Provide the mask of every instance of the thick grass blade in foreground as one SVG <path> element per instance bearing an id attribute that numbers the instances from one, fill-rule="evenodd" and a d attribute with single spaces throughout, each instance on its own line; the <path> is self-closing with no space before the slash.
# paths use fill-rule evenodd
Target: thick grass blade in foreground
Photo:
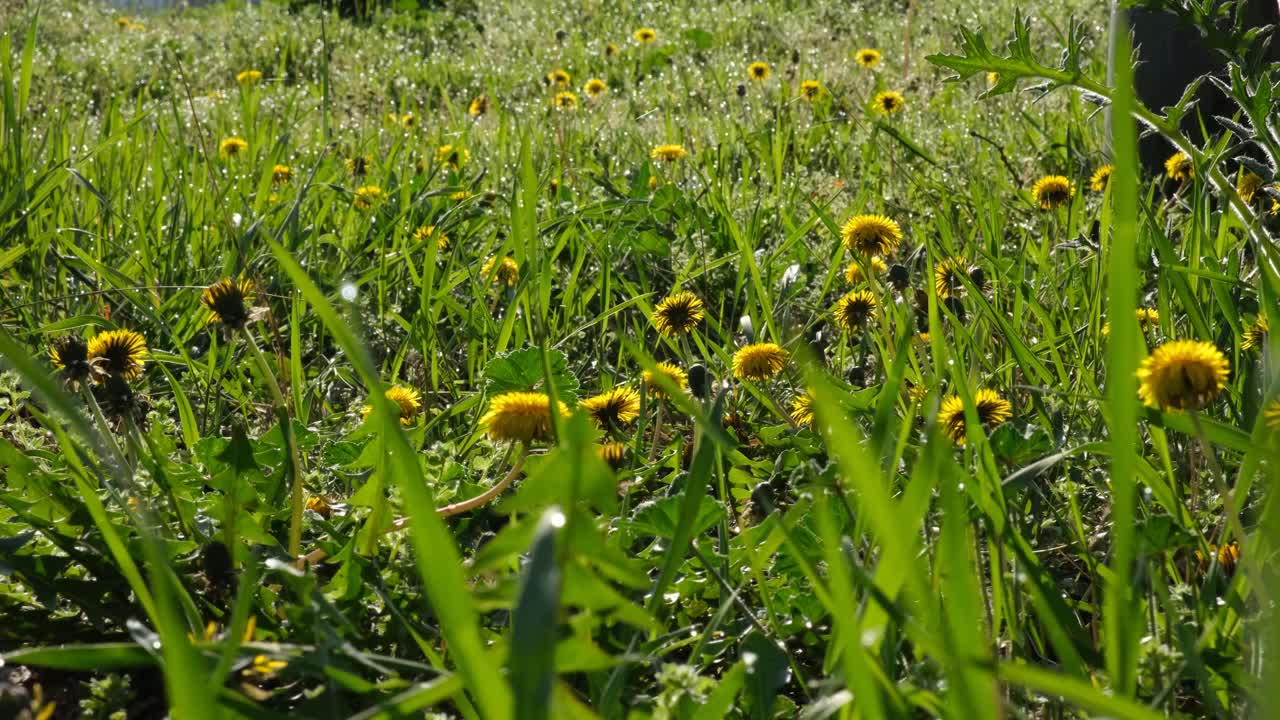
<path id="1" fill-rule="evenodd" d="M 500 720 L 511 717 L 513 707 L 510 687 L 484 647 L 479 631 L 479 620 L 462 568 L 461 558 L 446 525 L 437 515 L 422 474 L 417 453 L 409 446 L 398 420 L 399 416 L 391 402 L 384 397 L 385 387 L 364 346 L 331 304 L 287 251 L 277 243 L 270 242 L 271 249 L 283 271 L 288 275 L 348 357 L 368 389 L 381 425 L 380 432 L 386 445 L 385 470 L 400 487 L 409 515 L 414 518 L 409 531 L 414 543 L 415 559 L 433 608 L 440 618 L 441 629 L 447 640 L 461 676 L 484 717 Z"/>
<path id="2" fill-rule="evenodd" d="M 1115 692 L 1129 698 L 1136 692 L 1139 639 L 1142 632 L 1142 606 L 1131 581 L 1137 554 L 1135 526 L 1137 495 L 1138 395 L 1135 375 L 1142 350 L 1136 315 L 1137 284 L 1136 253 L 1138 191 L 1137 140 L 1132 112 L 1134 100 L 1127 27 L 1120 20 L 1112 46 L 1115 92 L 1111 119 L 1115 171 L 1109 186 L 1114 210 L 1108 262 L 1108 316 L 1113 328 L 1109 339 L 1106 384 L 1110 414 L 1111 449 L 1110 480 L 1112 499 L 1111 567 L 1105 592 L 1104 626 L 1107 666 Z"/>

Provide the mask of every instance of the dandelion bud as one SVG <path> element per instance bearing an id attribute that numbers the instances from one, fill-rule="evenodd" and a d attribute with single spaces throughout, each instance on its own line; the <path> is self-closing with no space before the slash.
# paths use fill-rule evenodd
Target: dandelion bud
<path id="1" fill-rule="evenodd" d="M 889 282 L 898 292 L 902 292 L 908 287 L 910 278 L 908 269 L 903 264 L 894 264 L 889 268 L 888 275 Z"/>
<path id="2" fill-rule="evenodd" d="M 866 368 L 858 364 L 849 370 L 849 382 L 852 386 L 861 388 L 865 386 L 866 382 Z"/>
<path id="3" fill-rule="evenodd" d="M 969 272 L 969 277 L 971 281 L 981 292 L 985 292 L 987 286 L 985 272 L 981 267 L 975 267 Z"/>

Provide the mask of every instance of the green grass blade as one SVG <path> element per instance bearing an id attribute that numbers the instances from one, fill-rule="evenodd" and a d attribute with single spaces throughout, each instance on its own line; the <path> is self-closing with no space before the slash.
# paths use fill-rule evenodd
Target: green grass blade
<path id="1" fill-rule="evenodd" d="M 383 396 L 385 387 L 366 348 L 293 257 L 278 243 L 268 241 L 279 265 L 351 360 L 357 372 L 370 390 L 379 424 L 379 431 L 386 442 L 387 470 L 400 486 L 408 514 L 416 519 L 410 527 L 417 567 L 422 577 L 432 606 L 440 619 L 441 629 L 448 641 L 461 675 L 484 716 L 501 720 L 511 717 L 513 706 L 510 688 L 498 668 L 484 648 L 479 632 L 478 617 L 462 568 L 461 558 L 449 531 L 436 514 L 434 505 L 426 487 L 417 455 L 409 445 L 398 420 L 398 414 Z"/>
<path id="2" fill-rule="evenodd" d="M 1108 263 L 1108 316 L 1112 325 L 1107 358 L 1107 395 L 1111 421 L 1110 480 L 1112 496 L 1112 517 L 1110 579 L 1105 588 L 1104 611 L 1105 653 L 1112 686 L 1117 694 L 1131 697 L 1136 689 L 1142 607 L 1131 580 L 1136 554 L 1135 520 L 1137 487 L 1138 406 L 1136 372 L 1142 346 L 1136 317 L 1137 289 L 1136 251 L 1138 208 L 1136 132 L 1132 112 L 1134 105 L 1127 30 L 1122 25 L 1113 42 L 1112 67 L 1116 69 L 1116 91 L 1112 119 L 1115 171 L 1110 185 L 1114 214 Z"/>
<path id="3" fill-rule="evenodd" d="M 1060 697 L 1089 712 L 1091 716 L 1113 718 L 1117 720 L 1160 720 L 1164 715 L 1126 698 L 1111 696 L 1099 690 L 1086 681 L 1028 665 L 1004 662 L 997 666 L 997 675 L 1006 682 L 1023 686 L 1043 694 Z"/>
<path id="4" fill-rule="evenodd" d="M 549 717 L 555 674 L 554 669 L 561 577 L 557 556 L 557 542 L 559 531 L 565 524 L 565 515 L 554 506 L 544 513 L 530 547 L 529 558 L 514 612 L 512 637 L 509 663 L 517 720 L 544 720 Z"/>

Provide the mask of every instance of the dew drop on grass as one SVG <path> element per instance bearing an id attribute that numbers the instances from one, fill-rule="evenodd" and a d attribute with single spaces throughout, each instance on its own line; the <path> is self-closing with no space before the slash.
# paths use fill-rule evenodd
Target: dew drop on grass
<path id="1" fill-rule="evenodd" d="M 344 282 L 340 289 L 340 295 L 346 302 L 353 302 L 359 293 L 355 285 L 349 282 Z"/>
<path id="2" fill-rule="evenodd" d="M 869 628 L 862 633 L 861 637 L 861 641 L 864 647 L 872 647 L 878 639 L 880 634 L 879 631 L 873 628 Z"/>
<path id="3" fill-rule="evenodd" d="M 547 518 L 548 523 L 553 527 L 558 529 L 564 527 L 566 523 L 566 518 L 565 514 L 557 509 L 549 511 Z"/>

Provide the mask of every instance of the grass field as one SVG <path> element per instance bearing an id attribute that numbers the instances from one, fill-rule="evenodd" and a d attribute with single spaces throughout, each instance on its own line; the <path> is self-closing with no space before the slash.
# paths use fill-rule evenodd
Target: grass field
<path id="1" fill-rule="evenodd" d="M 0 0 L 3 150 L 0 168 L 0 718 L 881 718 L 1276 718 L 1277 475 L 1280 398 L 1270 326 L 1280 295 L 1270 71 L 1241 61 L 1232 134 L 1184 137 L 1167 109 L 1136 106 L 1125 68 L 1107 85 L 1107 16 L 1101 2 L 1062 0 L 1023 18 L 1014 2 L 627 3 L 479 0 L 353 19 L 270 3 L 129 16 L 102 4 Z M 1171 141 L 1167 171 L 1143 173 L 1132 158 L 1144 122 Z M 1263 160 L 1240 164 L 1241 140 L 1252 138 Z M 1115 106 L 1110 152 L 1102 105 Z"/>

